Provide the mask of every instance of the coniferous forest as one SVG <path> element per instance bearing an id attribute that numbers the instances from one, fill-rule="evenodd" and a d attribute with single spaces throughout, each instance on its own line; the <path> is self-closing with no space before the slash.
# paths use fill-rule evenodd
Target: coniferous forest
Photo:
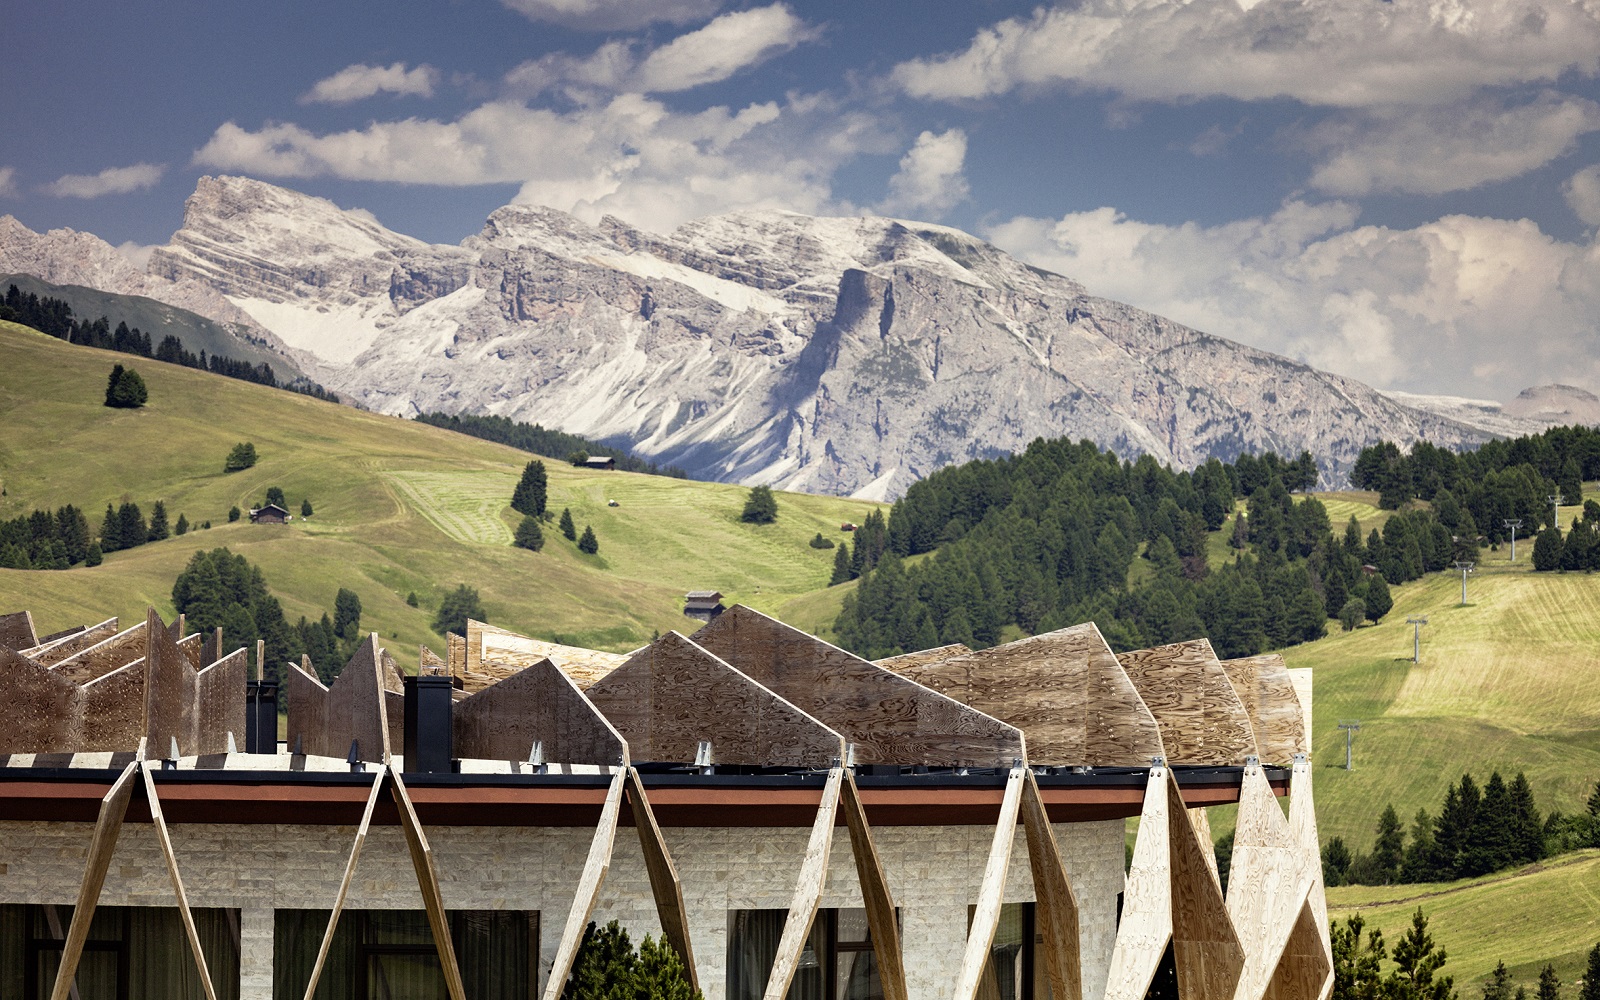
<path id="1" fill-rule="evenodd" d="M 588 456 L 607 456 L 615 459 L 618 470 L 685 479 L 689 477 L 682 468 L 662 466 L 634 456 L 622 449 L 609 446 L 572 434 L 498 416 L 433 412 L 415 416 L 416 421 L 502 444 L 549 458 L 564 458 L 580 452 Z"/>

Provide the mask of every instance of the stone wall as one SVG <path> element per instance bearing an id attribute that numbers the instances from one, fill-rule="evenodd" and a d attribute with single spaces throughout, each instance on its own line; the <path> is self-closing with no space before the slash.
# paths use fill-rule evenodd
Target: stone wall
<path id="1" fill-rule="evenodd" d="M 353 838 L 354 827 L 177 825 L 170 828 L 191 905 L 241 910 L 242 1000 L 272 1000 L 273 909 L 331 907 Z M 976 898 L 994 829 L 983 827 L 878 827 L 873 834 L 902 915 L 904 953 L 911 1000 L 943 1000 L 955 983 L 966 933 L 967 908 Z M 541 967 L 550 967 L 593 832 L 578 828 L 437 827 L 428 830 L 446 904 L 451 909 L 527 909 L 541 912 Z M 809 829 L 667 828 L 664 833 L 683 882 L 696 961 L 706 1000 L 723 1000 L 729 910 L 788 907 Z M 1054 827 L 1081 906 L 1084 1000 L 1101 1000 L 1115 935 L 1116 897 L 1123 890 L 1124 822 L 1116 820 Z M 0 903 L 73 903 L 82 875 L 91 824 L 0 822 Z M 400 829 L 377 826 L 370 832 L 346 905 L 352 909 L 422 908 Z M 101 898 L 105 905 L 170 906 L 173 894 L 152 826 L 125 824 Z M 593 919 L 621 921 L 638 940 L 660 933 L 642 854 L 633 827 L 622 827 Z M 861 898 L 848 836 L 841 826 L 835 836 L 823 907 L 859 907 Z M 1005 898 L 1009 903 L 1034 899 L 1024 836 L 1018 827 Z"/>

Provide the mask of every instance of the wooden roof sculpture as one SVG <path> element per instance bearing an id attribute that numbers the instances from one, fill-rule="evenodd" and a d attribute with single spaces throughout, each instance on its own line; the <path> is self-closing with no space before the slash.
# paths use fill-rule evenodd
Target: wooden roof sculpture
<path id="1" fill-rule="evenodd" d="M 983 650 L 929 662 L 896 657 L 905 676 L 1020 728 L 1027 736 L 1030 762 L 1038 765 L 1147 766 L 1153 758 L 1167 756 L 1157 722 L 1094 623 L 1086 623 Z"/>
<path id="2" fill-rule="evenodd" d="M 1159 724 L 1169 764 L 1216 765 L 1242 764 L 1257 751 L 1251 721 L 1206 638 L 1118 654 L 1117 658 Z"/>
<path id="3" fill-rule="evenodd" d="M 118 618 L 114 617 L 96 625 L 74 630 L 53 640 L 42 640 L 38 645 L 16 651 L 44 665 L 52 666 L 64 659 L 115 635 L 118 630 Z"/>
<path id="4" fill-rule="evenodd" d="M 453 711 L 454 752 L 460 758 L 526 761 L 537 742 L 544 759 L 576 764 L 619 765 L 630 759 L 628 742 L 567 675 L 548 659 L 542 659 L 455 703 Z"/>
<path id="5" fill-rule="evenodd" d="M 874 664 L 904 675 L 909 667 L 930 665 L 972 652 L 971 648 L 960 642 L 873 660 Z"/>
<path id="6" fill-rule="evenodd" d="M 1301 703 L 1282 656 L 1276 653 L 1221 661 L 1221 665 L 1250 719 L 1256 739 L 1257 755 L 1261 762 L 1285 766 L 1292 763 L 1296 754 L 1309 752 Z"/>
<path id="7" fill-rule="evenodd" d="M 39 644 L 30 611 L 24 611 L 0 615 L 0 648 L 16 651 L 26 650 Z"/>
<path id="8" fill-rule="evenodd" d="M 0 728 L 0 753 L 134 752 L 146 740 L 154 753 L 164 756 L 175 741 L 184 755 L 226 752 L 230 735 L 243 736 L 245 721 L 242 693 L 247 675 L 243 650 L 197 670 L 198 642 L 190 641 L 194 658 L 183 650 L 153 609 L 134 633 L 142 643 L 118 646 L 115 659 L 97 660 L 92 675 L 80 680 L 65 666 L 74 662 L 71 656 L 52 666 L 8 649 L 0 649 L 0 705 L 7 706 L 7 725 Z"/>
<path id="9" fill-rule="evenodd" d="M 626 738 L 636 759 L 643 761 L 696 761 L 700 741 L 711 742 L 713 763 L 806 767 L 824 767 L 844 757 L 844 741 L 840 734 L 674 630 L 629 657 L 625 663 L 589 687 L 585 694 Z"/>
<path id="10" fill-rule="evenodd" d="M 856 763 L 996 766 L 1027 758 L 1022 733 L 1013 726 L 742 605 L 735 605 L 690 637 L 697 644 L 837 732 L 854 745 Z"/>
<path id="11" fill-rule="evenodd" d="M 286 679 L 288 691 L 287 745 L 292 752 L 343 758 L 349 754 L 354 741 L 359 759 L 370 762 L 386 762 L 390 755 L 400 750 L 391 737 L 397 721 L 390 718 L 393 703 L 387 694 L 403 697 L 402 678 L 392 658 L 386 661 L 375 632 L 368 635 L 331 686 L 324 686 L 313 672 L 308 658 L 300 665 L 290 664 Z"/>
<path id="12" fill-rule="evenodd" d="M 623 663 L 631 654 L 611 653 L 536 639 L 469 619 L 459 669 L 452 664 L 452 674 L 462 677 L 464 689 L 470 692 L 479 690 L 541 660 L 548 659 L 575 681 L 579 688 L 585 688 Z"/>

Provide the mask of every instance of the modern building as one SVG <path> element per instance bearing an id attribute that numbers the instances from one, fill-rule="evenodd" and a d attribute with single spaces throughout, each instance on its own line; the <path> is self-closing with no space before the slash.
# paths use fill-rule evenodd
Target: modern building
<path id="1" fill-rule="evenodd" d="M 557 647 L 473 622 L 440 659 L 424 649 L 413 676 L 372 636 L 329 687 L 306 662 L 288 667 L 284 689 L 253 679 L 245 650 L 221 656 L 221 635 L 186 636 L 154 615 L 126 630 L 114 619 L 40 644 L 20 616 L 0 617 L 0 997 L 271 998 L 334 997 L 557 998 L 587 922 L 616 919 L 635 937 L 660 936 L 679 952 L 708 1000 L 1139 1000 L 1151 994 L 1206 1000 L 1325 997 L 1332 983 L 1301 699 L 1278 657 L 1218 662 L 1205 640 L 1115 656 L 1091 623 L 977 652 L 954 646 L 871 663 L 737 604 L 690 637 L 673 632 L 627 656 Z M 1240 803 L 1229 893 L 1218 884 L 1205 807 Z M 1125 870 L 1125 821 L 1142 817 L 1131 866 Z M 278 696 L 288 698 L 286 740 L 277 740 Z M 1292 790 L 1288 820 L 1274 798 Z"/>

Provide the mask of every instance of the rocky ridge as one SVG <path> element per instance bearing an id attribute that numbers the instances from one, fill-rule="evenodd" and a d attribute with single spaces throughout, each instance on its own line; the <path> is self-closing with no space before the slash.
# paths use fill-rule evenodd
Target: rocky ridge
<path id="1" fill-rule="evenodd" d="M 368 214 L 245 178 L 207 177 L 188 201 L 182 228 L 151 256 L 146 282 L 170 293 L 199 288 L 274 334 L 313 378 L 377 411 L 407 415 L 433 410 L 495 413 L 611 441 L 706 478 L 887 498 L 941 465 L 1020 450 L 1036 437 L 1068 436 L 1185 467 L 1250 451 L 1313 452 L 1329 485 L 1342 484 L 1360 448 L 1380 438 L 1466 446 L 1491 436 L 1485 429 L 1383 395 L 1370 387 L 1089 294 L 1072 279 L 1033 268 L 958 229 L 882 218 L 818 218 L 783 212 L 741 212 L 694 221 L 663 237 L 608 217 L 595 227 L 552 209 L 518 205 L 503 207 L 460 246 L 430 245 L 385 229 Z M 64 236 L 81 274 L 132 282 L 118 266 Z"/>

